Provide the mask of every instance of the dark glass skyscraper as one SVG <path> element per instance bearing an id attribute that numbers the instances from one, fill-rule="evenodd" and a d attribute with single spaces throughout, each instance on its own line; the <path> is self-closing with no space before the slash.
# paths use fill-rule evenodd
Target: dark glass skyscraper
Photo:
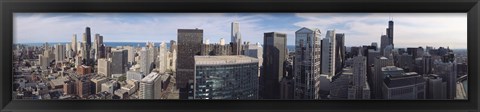
<path id="1" fill-rule="evenodd" d="M 336 41 L 335 46 L 336 46 L 335 51 L 336 54 L 334 55 L 336 56 L 335 61 L 335 75 L 342 71 L 344 69 L 342 69 L 344 65 L 345 59 L 345 50 L 346 52 L 345 43 L 345 34 L 343 33 L 337 33 L 335 37 L 336 38 L 335 41 Z"/>
<path id="2" fill-rule="evenodd" d="M 85 65 L 90 66 L 91 62 L 90 58 L 91 42 L 91 34 L 89 26 L 88 28 L 87 26 L 83 37 L 84 45 L 85 45 L 84 48 L 85 53 L 84 62 Z"/>
<path id="3" fill-rule="evenodd" d="M 194 78 L 194 71 L 195 63 L 194 56 L 196 55 L 200 55 L 201 51 L 201 46 L 203 42 L 203 30 L 201 29 L 178 29 L 177 33 L 178 48 L 177 63 L 177 67 L 176 82 L 177 86 L 180 90 L 180 99 L 187 99 L 189 95 L 188 96 L 188 91 L 192 90 L 188 86 L 189 81 L 193 82 Z"/>
<path id="4" fill-rule="evenodd" d="M 387 35 L 389 43 L 390 46 L 391 44 L 393 49 L 394 48 L 393 37 L 394 31 L 394 27 L 393 29 L 394 25 L 394 23 L 391 19 L 388 23 L 388 28 L 386 29 L 387 31 Z"/>
<path id="5" fill-rule="evenodd" d="M 264 53 L 263 58 L 263 72 L 260 76 L 260 80 L 262 81 L 261 93 L 260 93 L 262 98 L 265 99 L 279 99 L 280 97 L 280 81 L 282 80 L 284 73 L 283 68 L 284 70 L 284 62 L 286 59 L 286 41 L 287 39 L 286 34 L 282 33 L 274 32 L 267 32 L 269 33 L 264 33 L 264 45 L 263 49 Z"/>
<path id="6" fill-rule="evenodd" d="M 195 88 L 194 93 L 195 95 L 193 99 L 247 99 L 254 100 L 258 99 L 258 59 L 242 55 L 231 55 L 229 56 L 195 56 Z"/>

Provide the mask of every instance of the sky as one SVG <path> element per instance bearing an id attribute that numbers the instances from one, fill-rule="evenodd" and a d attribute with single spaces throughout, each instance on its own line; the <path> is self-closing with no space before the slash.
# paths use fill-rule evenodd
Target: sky
<path id="1" fill-rule="evenodd" d="M 177 29 L 193 29 L 198 28 L 204 30 L 204 40 L 208 39 L 210 43 L 218 43 L 220 38 L 224 38 L 226 42 L 230 42 L 231 22 L 238 22 L 240 27 L 240 32 L 242 37 L 242 41 L 248 41 L 251 43 L 263 43 L 263 33 L 268 32 L 279 32 L 287 34 L 287 45 L 294 45 L 295 32 L 303 27 L 314 28 L 319 28 L 322 34 L 321 38 L 325 38 L 325 33 L 329 30 L 334 30 L 338 33 L 345 33 L 345 46 L 354 46 L 369 45 L 373 42 L 377 42 L 380 46 L 380 38 L 382 34 L 386 34 L 389 19 L 394 21 L 394 43 L 396 48 L 401 47 L 417 47 L 421 46 L 446 47 L 461 49 L 467 48 L 467 13 L 14 13 L 14 43 L 33 43 L 56 42 L 71 42 L 73 34 L 76 34 L 78 42 L 82 40 L 82 34 L 87 26 L 91 28 L 92 37 L 98 33 L 104 37 L 104 42 L 168 42 L 177 38 Z"/>

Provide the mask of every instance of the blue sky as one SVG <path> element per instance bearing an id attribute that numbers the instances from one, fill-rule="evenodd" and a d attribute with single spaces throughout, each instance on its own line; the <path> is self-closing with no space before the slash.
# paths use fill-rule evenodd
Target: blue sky
<path id="1" fill-rule="evenodd" d="M 294 45 L 294 32 L 302 27 L 319 28 L 323 34 L 322 39 L 326 31 L 335 29 L 337 33 L 346 33 L 346 46 L 355 46 L 368 45 L 374 42 L 380 43 L 380 36 L 385 33 L 389 18 L 393 18 L 395 25 L 394 42 L 396 47 L 407 47 L 430 46 L 439 47 L 441 46 L 453 48 L 466 48 L 467 38 L 467 13 L 14 13 L 14 43 L 71 42 L 73 33 L 77 35 L 77 40 L 80 41 L 86 25 L 92 29 L 92 35 L 98 33 L 104 36 L 104 41 L 109 42 L 159 42 L 172 40 L 176 40 L 177 36 L 177 29 L 190 29 L 199 28 L 204 30 L 204 40 L 208 39 L 211 43 L 215 43 L 219 42 L 220 38 L 224 38 L 226 42 L 230 42 L 230 23 L 235 21 L 240 23 L 240 30 L 243 41 L 249 41 L 252 43 L 263 43 L 263 32 L 278 32 L 287 33 L 287 45 Z"/>

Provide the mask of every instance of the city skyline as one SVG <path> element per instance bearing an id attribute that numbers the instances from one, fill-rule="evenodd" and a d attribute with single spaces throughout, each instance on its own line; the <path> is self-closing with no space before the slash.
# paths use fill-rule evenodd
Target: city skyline
<path id="1" fill-rule="evenodd" d="M 319 19 L 304 25 L 296 30 L 294 36 L 288 37 L 288 31 L 264 32 L 263 41 L 246 39 L 245 34 L 256 34 L 247 30 L 263 31 L 267 25 L 249 28 L 249 23 L 245 21 L 247 28 L 242 28 L 242 21 L 238 21 L 239 15 L 233 14 L 234 20 L 229 23 L 231 42 L 225 41 L 229 37 L 219 39 L 218 43 L 210 40 L 208 33 L 221 33 L 229 31 L 210 31 L 206 29 L 222 28 L 223 24 L 212 24 L 213 28 L 183 26 L 180 22 L 181 28 L 176 29 L 176 39 L 169 40 L 171 44 L 168 48 L 164 39 L 158 47 L 152 40 L 147 40 L 144 46 L 132 46 L 132 41 L 123 42 L 116 45 L 103 43 L 112 38 L 108 31 L 96 31 L 96 26 L 88 25 L 84 29 L 80 40 L 76 34 L 70 35 L 71 43 L 64 43 L 47 42 L 40 46 L 18 43 L 13 46 L 14 88 L 15 99 L 181 99 L 253 99 L 329 100 L 342 99 L 354 100 L 383 99 L 387 100 L 404 99 L 416 100 L 431 99 L 467 99 L 466 83 L 468 76 L 468 63 L 467 50 L 450 49 L 450 45 L 461 39 L 451 37 L 460 36 L 458 29 L 448 30 L 456 33 L 443 32 L 447 27 L 435 28 L 428 26 L 421 27 L 432 31 L 412 27 L 414 36 L 402 37 L 403 29 L 395 22 L 389 13 L 388 20 L 375 40 L 356 46 L 348 46 L 347 42 L 357 44 L 363 42 L 348 38 L 349 34 L 358 36 L 376 29 L 349 25 L 350 28 L 364 28 L 359 34 L 354 31 L 342 31 L 342 25 L 325 26 L 331 28 L 314 27 L 325 19 Z M 148 28 L 152 26 L 124 28 L 111 25 L 112 34 L 141 35 L 141 28 Z M 432 39 L 428 35 L 435 32 L 454 34 L 443 40 L 439 37 Z M 335 19 L 326 23 L 359 23 L 339 19 Z M 282 24 L 272 21 L 277 27 L 289 29 L 288 23 Z M 287 46 L 288 38 L 294 39 L 294 49 Z M 192 24 L 197 21 L 216 22 L 206 19 L 192 19 Z M 415 26 L 418 24 L 410 24 L 400 21 L 400 24 Z M 125 22 L 143 22 L 129 20 L 118 20 Z M 375 21 L 364 25 L 375 26 Z M 146 38 L 130 38 L 141 41 Z M 438 24 L 434 20 L 426 22 Z M 112 39 L 122 41 L 121 37 Z M 375 20 L 367 17 L 366 21 Z M 153 26 L 157 25 L 163 22 L 156 22 Z M 349 15 L 354 18 L 360 15 Z M 438 26 L 452 25 L 447 23 Z M 153 31 L 162 29 L 148 29 Z M 47 37 L 44 41 L 50 41 Z M 57 34 L 53 31 L 48 33 Z M 312 17 L 319 15 L 308 15 Z M 411 44 L 401 44 L 406 42 Z"/>
<path id="2" fill-rule="evenodd" d="M 230 25 L 232 21 L 240 23 L 240 30 L 242 37 L 242 41 L 249 41 L 252 43 L 263 43 L 263 33 L 275 31 L 287 34 L 287 45 L 294 45 L 294 34 L 296 30 L 302 27 L 315 28 L 319 28 L 322 34 L 321 39 L 325 36 L 327 30 L 331 30 L 335 29 L 337 33 L 345 33 L 345 47 L 356 46 L 369 45 L 373 42 L 380 43 L 380 35 L 385 34 L 386 22 L 392 18 L 396 22 L 395 29 L 396 34 L 395 43 L 395 48 L 418 47 L 418 46 L 449 47 L 453 49 L 465 49 L 467 44 L 466 27 L 466 13 L 382 13 L 207 13 L 122 13 L 16 13 L 14 16 L 14 43 L 32 43 L 55 42 L 70 42 L 69 37 L 73 34 L 81 35 L 81 29 L 88 26 L 92 28 L 92 35 L 98 33 L 105 36 L 105 42 L 167 42 L 171 40 L 176 40 L 176 30 L 184 28 L 198 28 L 204 30 L 204 40 L 208 40 L 212 43 L 218 43 L 221 37 L 227 42 L 230 42 Z M 28 33 L 18 33 L 20 32 L 30 32 Z"/>

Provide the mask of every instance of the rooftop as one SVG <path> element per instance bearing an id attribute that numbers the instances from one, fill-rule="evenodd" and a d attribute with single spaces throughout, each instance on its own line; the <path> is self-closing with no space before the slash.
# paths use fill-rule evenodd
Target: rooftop
<path id="1" fill-rule="evenodd" d="M 65 81 L 69 80 L 65 77 L 59 77 L 59 78 L 52 80 L 51 81 L 53 85 L 58 86 L 63 85 Z"/>
<path id="2" fill-rule="evenodd" d="M 91 79 L 92 82 L 97 82 L 103 80 L 107 80 L 107 78 L 102 76 L 97 76 Z"/>
<path id="3" fill-rule="evenodd" d="M 406 86 L 420 83 L 424 83 L 425 81 L 422 76 L 423 75 L 407 75 L 393 76 L 385 78 L 384 81 L 385 85 L 386 85 L 390 88 L 392 88 Z"/>
<path id="4" fill-rule="evenodd" d="M 159 73 L 153 72 L 143 78 L 141 81 L 142 82 L 152 83 L 155 79 L 158 79 L 156 78 L 160 75 L 158 74 Z"/>
<path id="5" fill-rule="evenodd" d="M 195 64 L 198 65 L 221 65 L 238 64 L 254 63 L 258 63 L 258 59 L 246 56 L 240 55 L 230 55 L 228 56 L 195 56 Z"/>
<path id="6" fill-rule="evenodd" d="M 395 66 L 385 66 L 387 67 L 382 67 L 381 70 L 384 71 L 403 71 L 403 69 Z"/>

